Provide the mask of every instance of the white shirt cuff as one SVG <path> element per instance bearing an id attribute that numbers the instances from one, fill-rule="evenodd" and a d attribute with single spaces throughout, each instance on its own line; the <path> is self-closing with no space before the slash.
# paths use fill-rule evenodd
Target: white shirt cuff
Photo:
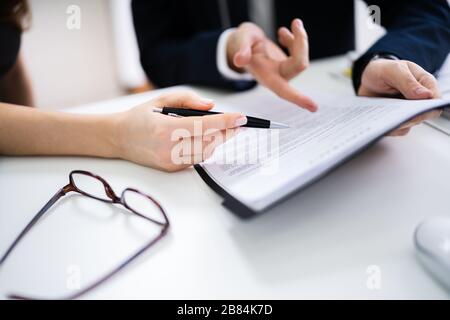
<path id="1" fill-rule="evenodd" d="M 235 71 L 230 68 L 228 64 L 227 51 L 227 45 L 230 34 L 235 31 L 235 27 L 224 31 L 219 38 L 216 57 L 218 70 L 223 77 L 228 80 L 237 80 L 252 81 L 254 80 L 253 76 L 249 73 L 240 73 Z"/>

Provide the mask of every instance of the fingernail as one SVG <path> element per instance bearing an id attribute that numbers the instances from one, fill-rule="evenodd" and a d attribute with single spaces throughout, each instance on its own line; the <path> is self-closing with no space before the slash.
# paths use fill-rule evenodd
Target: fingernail
<path id="1" fill-rule="evenodd" d="M 319 108 L 318 107 L 315 103 L 309 103 L 311 104 L 304 105 L 302 106 L 311 112 L 313 112 L 313 113 L 318 111 Z"/>
<path id="2" fill-rule="evenodd" d="M 421 95 L 428 92 L 429 91 L 425 88 L 423 87 L 419 87 L 415 89 L 415 93 L 418 95 Z"/>
<path id="3" fill-rule="evenodd" d="M 241 117 L 237 119 L 235 123 L 235 127 L 241 127 L 247 124 L 248 122 L 248 121 L 247 117 L 243 116 L 245 117 Z"/>
<path id="4" fill-rule="evenodd" d="M 210 105 L 214 103 L 214 100 L 206 98 L 203 98 L 199 101 L 203 104 L 206 105 Z"/>
<path id="5" fill-rule="evenodd" d="M 303 28 L 303 24 L 302 20 L 298 19 L 296 19 L 296 23 L 299 28 Z"/>

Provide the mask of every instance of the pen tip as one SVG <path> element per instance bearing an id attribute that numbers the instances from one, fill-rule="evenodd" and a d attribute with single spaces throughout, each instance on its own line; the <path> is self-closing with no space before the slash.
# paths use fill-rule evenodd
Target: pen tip
<path id="1" fill-rule="evenodd" d="M 272 121 L 271 124 L 270 128 L 273 129 L 288 129 L 291 127 L 289 126 L 281 123 L 275 122 Z"/>

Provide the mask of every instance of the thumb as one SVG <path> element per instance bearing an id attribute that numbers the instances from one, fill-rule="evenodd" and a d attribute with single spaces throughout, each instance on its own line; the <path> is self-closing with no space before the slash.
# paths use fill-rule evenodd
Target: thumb
<path id="1" fill-rule="evenodd" d="M 429 89 L 424 86 L 419 82 L 411 71 L 406 65 L 402 65 L 402 67 L 394 71 L 396 72 L 390 72 L 390 81 L 391 86 L 398 90 L 406 99 L 413 100 L 429 99 L 433 97 L 433 92 Z"/>
<path id="2" fill-rule="evenodd" d="M 429 89 L 425 87 L 419 83 L 419 86 L 418 86 L 409 93 L 408 93 L 407 97 L 405 94 L 405 98 L 413 100 L 414 99 L 420 100 L 421 99 L 431 99 L 433 96 L 433 92 Z"/>
<path id="3" fill-rule="evenodd" d="M 236 45 L 236 52 L 233 57 L 233 62 L 236 67 L 241 68 L 246 66 L 251 62 L 252 54 L 252 49 L 253 45 L 259 41 L 263 40 L 265 37 L 264 32 L 258 27 L 250 23 L 245 23 L 237 30 L 236 30 L 233 38 Z"/>
<path id="4" fill-rule="evenodd" d="M 440 92 L 438 83 L 436 79 L 432 74 L 428 72 L 418 65 L 412 62 L 407 62 L 409 68 L 411 72 L 418 81 L 423 86 L 428 89 L 432 92 L 432 97 L 430 98 L 437 98 L 441 97 L 441 93 Z"/>
<path id="5" fill-rule="evenodd" d="M 250 44 L 244 44 L 241 48 L 235 55 L 233 61 L 234 65 L 239 68 L 242 68 L 249 64 L 251 60 L 252 54 L 251 48 Z"/>

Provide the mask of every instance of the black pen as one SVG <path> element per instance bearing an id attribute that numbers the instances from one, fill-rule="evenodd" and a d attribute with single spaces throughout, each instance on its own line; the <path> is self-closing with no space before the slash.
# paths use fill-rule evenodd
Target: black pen
<path id="1" fill-rule="evenodd" d="M 219 112 L 202 111 L 190 109 L 173 108 L 169 107 L 165 107 L 163 108 L 154 108 L 153 111 L 159 113 L 169 116 L 178 117 L 193 117 L 223 114 Z M 253 117 L 247 117 L 247 121 L 248 120 L 247 124 L 243 126 L 248 128 L 271 129 L 285 129 L 289 128 L 289 126 L 281 123 Z"/>

